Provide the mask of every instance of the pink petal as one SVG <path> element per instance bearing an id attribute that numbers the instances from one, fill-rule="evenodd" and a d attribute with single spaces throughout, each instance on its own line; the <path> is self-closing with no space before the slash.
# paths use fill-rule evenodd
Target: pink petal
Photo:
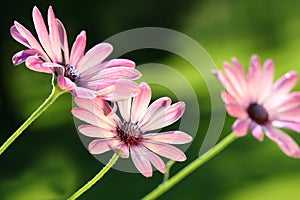
<path id="1" fill-rule="evenodd" d="M 244 86 L 246 81 L 245 79 L 240 80 L 240 76 L 239 75 L 228 62 L 224 62 L 226 63 L 223 63 L 224 67 L 224 72 L 225 70 L 226 75 L 231 82 L 233 86 L 234 86 L 236 91 L 239 96 L 244 96 L 248 91 L 244 88 L 242 83 L 244 82 Z"/>
<path id="2" fill-rule="evenodd" d="M 295 122 L 299 122 L 300 124 L 300 108 L 298 107 L 296 108 L 285 111 L 276 113 L 276 116 L 274 113 L 271 117 L 270 115 L 270 120 L 288 121 Z"/>
<path id="3" fill-rule="evenodd" d="M 248 132 L 250 121 L 249 119 L 242 120 L 238 119 L 237 119 L 233 125 L 232 128 L 236 135 L 236 136 L 241 137 L 245 136 Z"/>
<path id="4" fill-rule="evenodd" d="M 115 130 L 116 124 L 113 117 L 115 117 L 113 115 L 109 115 L 112 110 L 111 109 L 107 102 L 106 102 L 100 98 L 97 97 L 97 98 L 91 100 L 82 98 L 75 97 L 74 101 L 80 108 L 90 112 L 97 116 L 97 120 L 98 119 L 103 123 L 104 123 L 109 126 L 102 127 L 104 126 L 99 126 L 107 130 Z"/>
<path id="5" fill-rule="evenodd" d="M 92 113 L 91 112 L 81 108 L 73 108 L 71 111 L 72 114 L 77 118 L 85 122 L 95 126 L 99 127 L 103 129 L 110 130 L 114 130 L 116 129 L 116 125 L 110 125 L 113 124 L 112 122 L 108 123 L 102 119 L 99 118 L 96 114 Z"/>
<path id="6" fill-rule="evenodd" d="M 150 102 L 151 98 L 151 89 L 148 84 L 143 82 L 139 85 L 140 91 L 140 92 L 133 100 L 131 112 L 131 122 L 134 123 L 138 122 L 141 116 L 145 113 L 148 106 Z"/>
<path id="7" fill-rule="evenodd" d="M 55 16 L 55 15 L 51 6 L 49 6 L 48 13 L 48 18 L 49 32 L 50 42 L 51 42 L 54 55 L 55 59 L 52 61 L 55 61 L 59 63 L 62 63 L 61 45 L 60 38 L 59 29 L 58 31 L 57 22 Z"/>
<path id="8" fill-rule="evenodd" d="M 145 124 L 147 124 L 151 122 L 152 115 L 153 116 L 154 116 L 158 114 L 164 110 L 168 107 L 169 107 L 171 103 L 171 99 L 167 97 L 162 97 L 153 102 L 148 108 L 145 114 L 141 117 L 139 123 L 138 121 L 138 125 L 141 127 Z"/>
<path id="9" fill-rule="evenodd" d="M 164 143 L 157 143 L 145 140 L 143 140 L 142 143 L 143 145 L 155 153 L 170 159 L 172 160 L 179 161 L 185 161 L 186 159 L 186 157 L 184 153 L 179 149 L 171 145 Z"/>
<path id="10" fill-rule="evenodd" d="M 265 101 L 265 99 L 269 97 L 269 96 L 272 91 L 272 87 L 274 76 L 274 64 L 273 60 L 269 59 L 265 61 L 262 74 L 261 81 L 261 86 L 263 86 L 264 87 L 260 87 L 260 91 L 258 97 L 258 103 L 261 104 Z"/>
<path id="11" fill-rule="evenodd" d="M 261 74 L 261 66 L 259 58 L 257 55 L 253 55 L 251 58 L 250 63 L 249 73 L 248 78 L 249 79 L 248 86 L 249 91 L 248 92 L 250 93 L 251 99 L 252 102 L 256 102 L 258 98 L 259 94 L 258 90 L 256 89 L 260 86 L 261 82 L 262 75 Z"/>
<path id="12" fill-rule="evenodd" d="M 263 141 L 264 137 L 264 136 L 261 126 L 257 125 L 256 124 L 252 131 L 252 134 L 257 140 L 262 141 Z"/>
<path id="13" fill-rule="evenodd" d="M 234 117 L 241 118 L 239 119 L 244 119 L 248 117 L 248 115 L 246 111 L 245 112 L 244 108 L 242 108 L 239 106 L 232 104 L 234 105 L 226 105 L 226 109 L 229 115 L 230 115 Z"/>
<path id="14" fill-rule="evenodd" d="M 128 79 L 132 80 L 137 79 L 141 77 L 141 73 L 137 70 L 132 68 L 126 67 L 115 67 L 111 68 L 108 68 L 101 71 L 97 77 L 103 79 L 111 80 Z"/>
<path id="15" fill-rule="evenodd" d="M 287 111 L 288 110 L 293 109 L 299 106 L 300 104 L 300 92 L 295 92 L 284 96 L 279 100 L 277 104 L 272 104 L 272 107 L 269 107 L 269 113 L 275 114 L 281 112 Z"/>
<path id="16" fill-rule="evenodd" d="M 99 90 L 97 90 L 95 94 L 98 96 L 106 96 L 112 93 L 116 88 L 114 85 L 110 85 L 112 86 L 109 86 L 103 89 Z"/>
<path id="17" fill-rule="evenodd" d="M 64 75 L 59 75 L 57 78 L 58 84 L 61 89 L 66 90 L 71 90 L 75 88 L 76 86 L 76 84 L 70 80 L 70 79 L 63 76 Z"/>
<path id="18" fill-rule="evenodd" d="M 82 98 L 90 99 L 94 99 L 96 96 L 96 91 L 91 90 L 83 87 L 75 87 L 73 91 L 72 89 L 72 94 L 75 96 Z"/>
<path id="19" fill-rule="evenodd" d="M 106 152 L 110 150 L 112 150 L 112 148 L 120 143 L 121 142 L 117 139 L 113 139 L 109 138 L 111 139 L 98 139 L 94 140 L 89 144 L 88 148 L 90 153 L 93 154 L 100 154 Z"/>
<path id="20" fill-rule="evenodd" d="M 130 121 L 131 105 L 131 98 L 129 98 L 129 99 L 121 101 L 119 101 L 117 102 L 121 115 L 126 122 L 129 122 Z"/>
<path id="21" fill-rule="evenodd" d="M 86 35 L 85 31 L 81 31 L 81 32 L 77 37 L 72 47 L 70 58 L 70 65 L 74 67 L 78 70 L 78 63 L 82 58 L 83 57 L 86 45 Z M 79 73 L 81 73 L 80 70 Z"/>
<path id="22" fill-rule="evenodd" d="M 63 22 L 60 22 L 57 18 L 56 20 L 56 24 L 59 34 L 60 42 L 62 50 L 63 48 L 64 53 L 65 63 L 70 63 L 69 60 L 69 52 L 68 41 L 66 31 L 62 23 Z"/>
<path id="23" fill-rule="evenodd" d="M 300 149 L 296 142 L 289 136 L 278 129 L 267 126 L 266 128 L 265 126 L 266 135 L 279 146 L 284 153 L 289 156 L 297 158 L 300 158 Z"/>
<path id="24" fill-rule="evenodd" d="M 113 49 L 112 45 L 111 45 L 107 43 L 101 43 L 95 46 L 86 53 L 86 54 L 78 64 L 77 68 L 80 74 L 87 70 L 99 66 L 104 59 L 109 55 L 110 55 Z"/>
<path id="25" fill-rule="evenodd" d="M 112 108 L 111 107 L 106 101 L 99 97 L 93 98 L 95 99 L 91 99 L 81 98 L 75 97 L 74 100 L 75 102 L 78 106 L 79 107 L 83 108 L 93 113 L 93 112 L 98 115 L 100 114 L 103 115 L 108 115 L 112 112 Z"/>
<path id="26" fill-rule="evenodd" d="M 96 76 L 104 69 L 115 67 L 123 66 L 124 67 L 134 68 L 135 67 L 135 63 L 133 61 L 125 59 L 113 59 L 99 64 L 89 68 L 85 71 L 81 73 L 81 78 L 83 79 L 87 78 L 88 80 Z M 101 44 L 103 44 L 102 42 Z"/>
<path id="27" fill-rule="evenodd" d="M 116 136 L 110 131 L 99 127 L 98 127 L 91 125 L 81 125 L 78 127 L 78 131 L 82 134 L 89 137 L 104 138 L 108 138 Z"/>
<path id="28" fill-rule="evenodd" d="M 161 173 L 165 173 L 166 172 L 166 168 L 165 164 L 161 158 L 152 152 L 148 150 L 148 149 L 141 145 L 136 148 L 140 151 L 140 155 L 141 155 L 150 161 L 156 169 L 158 169 Z"/>
<path id="29" fill-rule="evenodd" d="M 136 83 L 132 81 L 126 80 L 120 80 L 115 83 L 115 90 L 111 93 L 109 95 L 101 96 L 105 99 L 111 101 L 120 101 L 125 100 L 129 98 L 133 97 L 139 94 L 140 90 L 139 89 L 139 85 Z M 101 86 L 102 82 L 101 84 L 98 86 Z M 109 83 L 108 81 L 107 83 Z"/>
<path id="30" fill-rule="evenodd" d="M 300 132 L 300 123 L 298 122 L 281 121 L 272 121 L 272 125 L 275 127 L 280 128 L 284 128 L 298 132 Z"/>
<path id="31" fill-rule="evenodd" d="M 34 6 L 32 15 L 35 28 L 39 39 L 42 45 L 46 52 L 52 60 L 54 63 L 55 61 L 55 59 L 54 54 L 52 48 L 52 44 L 50 43 L 49 34 L 46 26 L 42 16 L 40 12 L 36 6 L 35 8 Z"/>
<path id="32" fill-rule="evenodd" d="M 140 127 L 143 131 L 148 131 L 165 127 L 177 121 L 183 115 L 185 108 L 185 103 L 183 102 L 178 102 L 168 107 L 163 111 L 154 115 L 152 115 L 148 122 L 144 124 L 141 124 Z"/>
<path id="33" fill-rule="evenodd" d="M 44 62 L 45 61 L 42 61 L 39 57 L 35 56 L 32 56 L 27 58 L 25 63 L 28 68 L 34 71 L 48 73 L 53 74 L 53 70 L 52 72 L 51 68 L 43 66 Z"/>
<path id="34" fill-rule="evenodd" d="M 143 138 L 147 140 L 151 140 L 153 141 L 165 143 L 172 144 L 183 144 L 191 142 L 193 138 L 189 135 L 184 132 L 180 131 L 167 131 L 169 132 L 152 133 L 143 135 Z"/>
<path id="35" fill-rule="evenodd" d="M 146 177 L 151 177 L 152 175 L 152 169 L 150 161 L 143 156 L 141 154 L 139 149 L 141 148 L 138 146 L 133 146 L 129 149 L 131 150 L 131 154 L 132 160 L 137 169 Z"/>
<path id="36" fill-rule="evenodd" d="M 265 103 L 266 107 L 270 107 L 278 100 L 284 95 L 290 92 L 293 87 L 294 87 L 298 80 L 298 76 L 296 72 L 292 71 L 288 73 L 287 73 L 274 83 L 273 88 L 273 92 Z"/>
<path id="37" fill-rule="evenodd" d="M 235 98 L 227 92 L 223 91 L 221 93 L 222 100 L 226 103 L 224 104 L 232 104 L 238 106 L 239 104 Z"/>

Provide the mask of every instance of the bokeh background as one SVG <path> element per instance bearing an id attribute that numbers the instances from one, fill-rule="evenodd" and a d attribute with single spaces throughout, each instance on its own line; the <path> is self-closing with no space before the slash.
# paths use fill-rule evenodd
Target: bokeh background
<path id="1" fill-rule="evenodd" d="M 13 67 L 11 61 L 12 54 L 24 48 L 10 37 L 9 29 L 15 19 L 33 31 L 31 12 L 34 5 L 38 6 L 45 16 L 49 5 L 53 6 L 57 17 L 62 20 L 67 30 L 70 44 L 82 28 L 86 30 L 88 38 L 87 47 L 89 48 L 115 34 L 132 28 L 153 26 L 173 29 L 188 35 L 200 43 L 207 51 L 218 66 L 222 67 L 222 62 L 236 56 L 246 67 L 252 54 L 258 54 L 262 60 L 271 57 L 275 60 L 277 78 L 289 70 L 300 71 L 300 5 L 299 1 L 261 0 L 243 1 L 239 0 L 207 1 L 200 0 L 180 1 L 161 0 L 156 1 L 28 1 L 2 1 L 0 16 L 0 46 L 1 50 L 0 69 L 0 143 L 2 144 L 43 101 L 50 92 L 50 76 L 28 70 L 24 65 Z M 48 200 L 65 199 L 95 175 L 104 166 L 86 151 L 77 134 L 70 111 L 72 104 L 72 97 L 68 94 L 61 97 L 39 118 L 21 136 L 0 158 L 0 200 Z M 299 187 L 300 183 L 300 160 L 288 158 L 280 151 L 278 147 L 266 138 L 264 142 L 258 142 L 249 135 L 235 142 L 220 154 L 186 178 L 158 199 L 176 199 L 234 200 L 247 199 L 279 200 L 284 199 L 295 200 L 300 199 Z M 209 123 L 209 111 L 206 106 L 210 104 L 208 93 L 204 91 L 206 87 L 191 74 L 185 63 L 174 55 L 161 51 L 148 49 L 133 52 L 123 56 L 135 60 L 137 64 L 153 62 L 166 64 L 180 70 L 188 79 L 197 92 L 201 114 L 201 121 L 197 136 L 187 151 L 188 161 L 176 164 L 171 171 L 172 175 L 197 157 L 205 131 Z M 133 174 L 113 170 L 79 199 L 139 199 L 156 187 L 162 180 L 163 176 L 157 172 L 148 179 L 139 174 Z M 227 115 L 222 137 L 230 132 L 233 119 Z M 154 97 L 163 96 L 165 90 L 153 86 Z M 300 142 L 299 133 L 290 133 L 294 138 Z M 295 89 L 300 89 L 299 83 Z"/>

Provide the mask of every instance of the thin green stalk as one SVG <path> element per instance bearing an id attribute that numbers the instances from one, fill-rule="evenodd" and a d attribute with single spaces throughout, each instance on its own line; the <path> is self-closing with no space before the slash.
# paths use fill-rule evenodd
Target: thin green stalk
<path id="1" fill-rule="evenodd" d="M 169 179 L 171 167 L 176 163 L 176 162 L 172 160 L 168 162 L 166 166 L 166 173 L 164 175 L 163 182 L 165 182 Z"/>
<path id="2" fill-rule="evenodd" d="M 76 199 L 85 192 L 91 187 L 106 174 L 107 171 L 115 164 L 119 157 L 116 153 L 113 156 L 104 168 L 92 179 L 76 192 L 70 197 L 69 196 L 68 200 L 74 200 Z"/>
<path id="3" fill-rule="evenodd" d="M 29 125 L 45 111 L 57 98 L 58 97 L 64 93 L 68 91 L 66 90 L 62 90 L 57 86 L 55 86 L 53 85 L 52 91 L 48 98 L 44 101 L 42 105 L 39 106 L 37 110 L 33 113 L 31 115 L 13 134 L 10 137 L 0 148 L 0 155 L 14 142 Z"/>
<path id="4" fill-rule="evenodd" d="M 237 138 L 233 132 L 230 134 L 210 150 L 198 158 L 196 159 L 184 168 L 171 178 L 161 184 L 155 189 L 144 197 L 142 200 L 151 200 L 155 199 L 164 193 L 171 188 L 188 175 L 196 169 L 202 165 L 216 155 L 235 140 Z"/>

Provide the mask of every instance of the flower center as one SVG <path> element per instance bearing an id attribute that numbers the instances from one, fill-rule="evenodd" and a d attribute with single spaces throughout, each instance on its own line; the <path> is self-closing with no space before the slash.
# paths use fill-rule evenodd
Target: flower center
<path id="1" fill-rule="evenodd" d="M 268 114 L 265 108 L 262 106 L 256 103 L 252 103 L 252 105 L 251 103 L 247 110 L 249 116 L 252 120 L 261 125 L 266 124 L 264 123 L 268 122 Z"/>
<path id="2" fill-rule="evenodd" d="M 128 145 L 138 145 L 142 138 L 141 136 L 142 132 L 139 127 L 138 125 L 128 122 L 124 122 L 118 127 L 117 128 L 117 132 L 119 137 L 122 141 Z"/>
<path id="3" fill-rule="evenodd" d="M 79 76 L 79 72 L 72 66 L 68 64 L 64 66 L 65 72 L 64 71 L 64 76 L 69 78 L 71 81 L 75 82 L 76 78 L 80 77 Z"/>

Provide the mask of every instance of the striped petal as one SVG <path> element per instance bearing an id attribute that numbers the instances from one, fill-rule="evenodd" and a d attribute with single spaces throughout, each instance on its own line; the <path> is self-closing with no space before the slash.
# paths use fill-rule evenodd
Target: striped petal
<path id="1" fill-rule="evenodd" d="M 131 154 L 132 160 L 137 169 L 146 177 L 151 177 L 152 175 L 152 169 L 150 161 L 146 158 L 147 157 L 142 156 L 140 148 L 137 146 L 133 146 L 129 149 L 131 150 Z"/>
<path id="2" fill-rule="evenodd" d="M 233 125 L 232 128 L 236 135 L 236 136 L 241 137 L 245 136 L 248 132 L 250 121 L 249 119 L 242 120 L 238 119 L 237 119 Z"/>
<path id="3" fill-rule="evenodd" d="M 131 111 L 131 122 L 134 123 L 138 122 L 140 118 L 146 111 L 151 99 L 151 89 L 147 83 L 142 83 L 140 85 L 139 84 L 140 92 L 133 100 Z"/>
<path id="4" fill-rule="evenodd" d="M 77 37 L 72 47 L 70 57 L 70 65 L 74 67 L 78 70 L 77 67 L 78 67 L 77 65 L 78 63 L 84 55 L 84 53 L 86 45 L 86 33 L 85 31 L 81 31 L 81 32 Z M 80 74 L 80 71 L 79 72 Z"/>
<path id="5" fill-rule="evenodd" d="M 102 138 L 110 138 L 115 136 L 111 131 L 98 127 L 91 125 L 81 125 L 78 127 L 78 131 L 82 134 L 89 137 Z"/>
<path id="6" fill-rule="evenodd" d="M 152 133 L 143 135 L 143 138 L 147 140 L 151 140 L 157 142 L 172 144 L 183 144 L 191 142 L 193 138 L 189 135 L 184 132 L 180 131 L 167 131 L 169 132 Z"/>

